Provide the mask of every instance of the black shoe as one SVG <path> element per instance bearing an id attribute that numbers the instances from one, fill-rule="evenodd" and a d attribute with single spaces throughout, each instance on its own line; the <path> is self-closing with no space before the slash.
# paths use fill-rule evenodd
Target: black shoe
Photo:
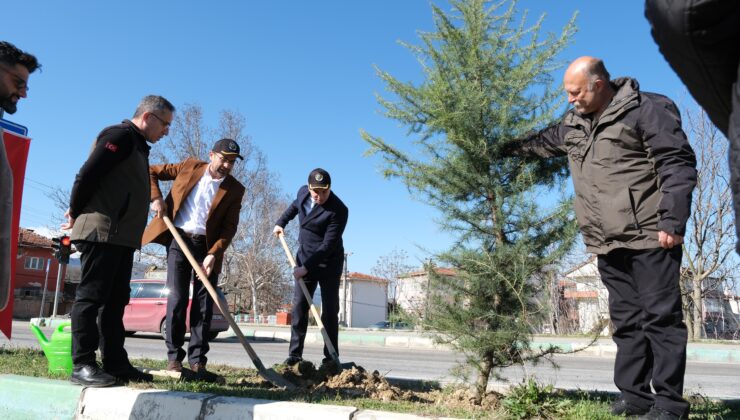
<path id="1" fill-rule="evenodd" d="M 623 415 L 628 416 L 644 415 L 644 414 L 648 413 L 649 409 L 639 407 L 627 401 L 623 398 L 619 398 L 610 405 L 610 412 L 612 415 L 619 416 Z"/>
<path id="2" fill-rule="evenodd" d="M 106 387 L 114 385 L 116 382 L 116 378 L 107 373 L 94 364 L 95 365 L 75 365 L 70 380 L 72 383 L 89 387 Z"/>
<path id="3" fill-rule="evenodd" d="M 129 364 L 126 367 L 114 369 L 106 369 L 107 373 L 115 377 L 117 381 L 122 383 L 135 382 L 153 382 L 153 375 L 139 371 L 139 370 Z"/>
<path id="4" fill-rule="evenodd" d="M 682 415 L 677 415 L 659 407 L 653 407 L 648 413 L 639 417 L 639 419 L 646 420 L 679 420 L 688 419 L 688 414 Z"/>
<path id="5" fill-rule="evenodd" d="M 334 359 L 328 358 L 323 359 L 319 369 L 320 370 L 330 375 L 335 375 L 341 372 L 341 366 Z"/>
<path id="6" fill-rule="evenodd" d="M 297 365 L 295 364 L 297 364 L 304 360 L 301 357 L 297 356 L 293 356 L 291 355 L 282 363 L 289 366 Z"/>

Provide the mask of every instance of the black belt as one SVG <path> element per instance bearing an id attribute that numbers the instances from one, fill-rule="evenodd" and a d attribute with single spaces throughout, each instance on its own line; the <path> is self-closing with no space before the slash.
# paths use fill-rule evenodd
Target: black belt
<path id="1" fill-rule="evenodd" d="M 183 236 L 191 239 L 192 240 L 199 241 L 203 241 L 206 239 L 206 235 L 190 233 L 183 230 L 177 227 L 177 231 Z"/>

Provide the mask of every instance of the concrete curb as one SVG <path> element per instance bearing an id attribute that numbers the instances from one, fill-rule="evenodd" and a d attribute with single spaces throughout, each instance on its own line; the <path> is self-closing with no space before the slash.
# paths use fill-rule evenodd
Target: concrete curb
<path id="1" fill-rule="evenodd" d="M 385 347 L 419 349 L 450 349 L 447 345 L 435 344 L 432 338 L 416 334 L 403 333 L 399 334 L 380 334 L 372 332 L 359 333 L 346 330 L 339 332 L 339 341 L 341 345 L 372 347 Z M 740 363 L 740 345 L 734 343 L 717 345 L 701 343 L 689 343 L 687 350 L 687 360 L 703 362 Z M 586 348 L 587 340 L 570 342 L 566 340 L 557 341 L 539 337 L 532 344 L 533 348 L 544 348 L 550 345 L 557 347 L 566 352 L 579 350 L 574 356 L 581 355 L 595 357 L 616 357 L 616 345 L 612 342 L 598 342 Z M 290 331 L 256 328 L 252 326 L 240 326 L 244 336 L 250 339 L 260 341 L 281 341 L 290 342 Z M 323 343 L 321 332 L 310 331 L 306 335 L 306 343 Z M 234 335 L 233 331 L 227 330 L 221 337 L 228 337 Z"/>
<path id="2" fill-rule="evenodd" d="M 14 375 L 0 375 L 0 418 L 7 419 L 29 420 L 42 419 L 70 419 L 74 417 L 83 388 L 64 381 Z"/>
<path id="3" fill-rule="evenodd" d="M 10 419 L 24 419 L 135 420 L 141 419 L 152 420 L 273 420 L 277 419 L 302 420 L 320 419 L 325 420 L 372 420 L 377 419 L 420 420 L 430 418 L 413 415 L 373 410 L 361 410 L 355 407 L 219 396 L 212 394 L 157 390 L 141 390 L 125 387 L 97 388 L 85 388 L 73 385 L 66 381 L 11 375 L 0 375 L 0 417 Z"/>

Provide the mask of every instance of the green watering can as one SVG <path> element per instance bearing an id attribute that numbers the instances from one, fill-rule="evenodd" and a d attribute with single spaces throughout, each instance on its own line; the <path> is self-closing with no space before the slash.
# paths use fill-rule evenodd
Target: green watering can
<path id="1" fill-rule="evenodd" d="M 37 325 L 30 324 L 30 328 L 37 338 L 44 353 L 48 361 L 48 373 L 62 373 L 67 375 L 71 375 L 73 368 L 71 353 L 71 331 L 65 331 L 65 327 L 69 329 L 72 326 L 70 320 L 60 323 L 52 335 L 49 341 Z"/>

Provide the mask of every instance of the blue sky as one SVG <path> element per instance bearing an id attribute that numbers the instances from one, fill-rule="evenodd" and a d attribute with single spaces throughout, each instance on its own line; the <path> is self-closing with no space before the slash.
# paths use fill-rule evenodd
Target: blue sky
<path id="1" fill-rule="evenodd" d="M 27 126 L 32 139 L 23 200 L 21 227 L 48 226 L 57 215 L 46 186 L 69 188 L 95 136 L 104 127 L 131 116 L 141 96 L 160 93 L 179 107 L 192 102 L 202 106 L 206 123 L 215 127 L 219 110 L 235 110 L 246 116 L 246 131 L 265 155 L 285 194 L 293 195 L 313 167 L 322 166 L 332 174 L 333 189 L 350 208 L 350 220 L 344 236 L 346 250 L 351 252 L 349 270 L 369 273 L 379 257 L 397 248 L 408 251 L 412 265 L 427 256 L 417 246 L 435 250 L 445 249 L 451 241 L 433 222 L 437 215 L 429 206 L 413 200 L 399 180 L 385 180 L 379 175 L 380 160 L 362 156 L 368 148 L 359 135 L 360 128 L 396 144 L 408 144 L 405 128 L 382 116 L 374 94 L 388 95 L 373 69 L 375 64 L 402 80 L 420 80 L 421 71 L 413 56 L 398 41 L 418 43 L 417 31 L 434 30 L 430 5 L 427 0 L 305 1 L 145 1 L 111 2 L 73 0 L 12 2 L 5 3 L 0 37 L 38 56 L 44 68 L 31 76 L 29 97 L 21 102 L 18 113 L 7 118 Z M 545 30 L 559 32 L 575 10 L 579 11 L 577 35 L 561 57 L 564 63 L 584 54 L 603 58 L 612 76 L 637 77 L 643 90 L 662 93 L 685 105 L 689 100 L 684 87 L 663 59 L 650 36 L 641 1 L 520 1 L 519 11 L 529 10 L 529 23 L 546 12 Z M 446 2 L 436 1 L 444 10 L 450 10 Z M 560 82 L 563 68 L 553 76 Z"/>

